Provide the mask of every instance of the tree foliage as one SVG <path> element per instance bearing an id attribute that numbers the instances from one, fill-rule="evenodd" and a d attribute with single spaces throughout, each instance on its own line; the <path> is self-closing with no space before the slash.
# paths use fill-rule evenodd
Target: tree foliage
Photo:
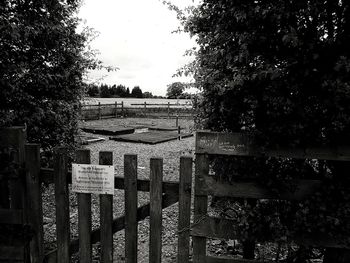
<path id="1" fill-rule="evenodd" d="M 138 98 L 142 98 L 143 96 L 143 94 L 141 88 L 139 86 L 135 86 L 132 90 L 131 93 L 131 97 Z"/>
<path id="2" fill-rule="evenodd" d="M 34 1 L 28 0 L 19 1 L 3 0 L 0 4 L 0 26 L 1 30 L 0 41 L 0 125 L 22 125 L 26 123 L 28 127 L 28 140 L 32 142 L 40 142 L 44 148 L 50 148 L 59 144 L 65 144 L 70 145 L 74 144 L 74 135 L 76 134 L 80 100 L 84 87 L 82 79 L 86 69 L 99 67 L 99 63 L 86 48 L 89 32 L 85 31 L 78 33 L 77 28 L 79 21 L 76 15 L 80 0 L 55 0 L 51 1 L 39 0 Z"/>
<path id="3" fill-rule="evenodd" d="M 184 93 L 186 86 L 184 83 L 180 82 L 174 82 L 167 86 L 167 91 L 166 95 L 168 99 L 176 99 L 180 98 L 180 96 Z"/>
<path id="4" fill-rule="evenodd" d="M 188 18 L 179 13 L 186 31 L 195 36 L 199 47 L 196 53 L 196 60 L 186 69 L 193 73 L 197 86 L 202 89 L 202 99 L 200 107 L 203 128 L 219 131 L 249 132 L 257 136 L 262 146 L 278 147 L 280 146 L 297 147 L 328 145 L 350 145 L 350 48 L 350 4 L 345 1 L 291 1 L 204 0 L 197 8 L 192 9 Z M 320 193 L 309 200 L 297 206 L 282 204 L 283 209 L 275 209 L 278 204 L 270 205 L 260 204 L 251 208 L 251 214 L 260 215 L 269 210 L 273 216 L 266 216 L 259 223 L 254 219 L 246 224 L 251 233 L 260 233 L 264 229 L 276 234 L 274 238 L 283 239 L 294 233 L 320 232 L 345 237 L 350 234 L 350 226 L 347 219 L 350 215 L 349 194 L 346 188 L 349 184 L 349 177 L 345 175 L 348 165 L 331 162 L 320 162 L 266 159 L 245 160 L 235 159 L 222 164 L 226 160 L 216 161 L 216 172 L 233 180 L 239 177 L 254 177 L 278 191 L 284 191 L 289 179 L 304 178 L 327 178 L 327 184 Z"/>

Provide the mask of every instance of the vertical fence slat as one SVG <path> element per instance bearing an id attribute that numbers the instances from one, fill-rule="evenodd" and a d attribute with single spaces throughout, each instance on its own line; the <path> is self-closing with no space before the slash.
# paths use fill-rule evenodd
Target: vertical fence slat
<path id="1" fill-rule="evenodd" d="M 162 188 L 163 166 L 163 160 L 158 158 L 151 158 L 150 163 L 150 245 L 149 262 L 154 263 L 161 263 L 161 258 L 162 242 L 161 238 L 162 228 Z"/>
<path id="2" fill-rule="evenodd" d="M 34 236 L 31 240 L 30 245 L 30 262 L 35 263 L 42 262 L 44 250 L 43 245 L 43 224 L 42 201 L 42 197 L 40 181 L 39 175 L 40 175 L 40 144 L 26 144 L 25 147 L 26 169 L 27 203 L 28 218 L 28 222 L 34 231 Z"/>
<path id="3" fill-rule="evenodd" d="M 56 218 L 57 245 L 57 254 L 60 256 L 56 259 L 58 263 L 64 263 L 69 262 L 70 257 L 69 254 L 70 230 L 69 205 L 68 191 L 67 176 L 68 169 L 67 164 L 67 149 L 60 147 L 55 149 L 54 171 L 55 185 Z"/>
<path id="4" fill-rule="evenodd" d="M 24 202 L 24 178 L 22 173 L 18 173 L 18 177 L 10 179 L 9 182 L 10 205 L 10 207 L 16 209 L 23 208 Z M 19 168 L 23 168 L 25 159 L 25 151 L 24 147 L 26 139 L 26 132 L 23 127 L 17 127 L 10 130 L 13 134 L 13 136 L 17 150 L 14 157 L 14 161 L 18 164 Z"/>
<path id="5" fill-rule="evenodd" d="M 194 224 L 200 221 L 203 216 L 207 214 L 208 196 L 197 196 L 196 191 L 200 189 L 200 184 L 201 174 L 209 174 L 209 164 L 208 157 L 203 154 L 197 154 L 195 161 L 195 187 L 194 210 Z M 196 237 L 192 236 L 193 244 L 193 262 L 198 263 L 205 262 L 206 254 L 206 237 Z"/>
<path id="6" fill-rule="evenodd" d="M 118 110 L 117 112 L 118 104 L 116 100 L 115 105 L 115 118 L 117 118 L 117 114 Z"/>
<path id="7" fill-rule="evenodd" d="M 98 119 L 101 119 L 102 118 L 101 111 L 101 102 L 98 102 Z"/>
<path id="8" fill-rule="evenodd" d="M 167 117 L 169 120 L 170 116 L 170 102 L 168 102 L 167 109 Z"/>
<path id="9" fill-rule="evenodd" d="M 192 158 L 188 157 L 180 157 L 180 171 L 179 194 L 179 209 L 178 232 L 178 263 L 184 263 L 189 262 L 189 250 L 190 228 L 191 201 L 191 194 L 192 172 Z"/>
<path id="10" fill-rule="evenodd" d="M 126 263 L 137 263 L 137 243 L 138 239 L 137 232 L 138 227 L 137 220 L 137 155 L 124 155 L 124 166 L 125 188 L 125 251 Z"/>
<path id="11" fill-rule="evenodd" d="M 78 218 L 79 238 L 80 258 L 80 262 L 88 263 L 92 261 L 91 232 L 91 194 L 81 193 L 77 193 L 78 205 Z M 90 150 L 85 149 L 81 149 L 76 151 L 76 163 L 81 164 L 90 164 Z"/>
<path id="12" fill-rule="evenodd" d="M 113 263 L 113 234 L 112 230 L 113 216 L 113 195 L 100 195 L 100 217 L 101 239 L 101 263 Z M 113 152 L 99 152 L 99 165 L 113 165 Z"/>
<path id="13" fill-rule="evenodd" d="M 122 100 L 121 105 L 121 114 L 123 118 L 124 116 L 124 103 Z"/>

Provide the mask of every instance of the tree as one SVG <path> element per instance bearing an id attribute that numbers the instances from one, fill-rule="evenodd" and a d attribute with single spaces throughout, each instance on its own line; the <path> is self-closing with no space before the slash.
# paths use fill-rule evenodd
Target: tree
<path id="1" fill-rule="evenodd" d="M 106 84 L 101 84 L 100 87 L 100 97 L 103 98 L 110 98 L 112 95 L 112 89 Z"/>
<path id="2" fill-rule="evenodd" d="M 141 98 L 143 97 L 142 95 L 142 91 L 139 86 L 135 86 L 132 90 L 131 95 L 131 97 L 137 98 Z"/>
<path id="3" fill-rule="evenodd" d="M 124 97 L 123 98 L 127 96 L 127 91 L 125 86 L 120 84 L 120 85 L 117 86 L 117 90 L 116 95 L 120 97 Z"/>
<path id="4" fill-rule="evenodd" d="M 143 98 L 153 98 L 153 94 L 150 92 L 144 92 L 143 94 Z"/>
<path id="5" fill-rule="evenodd" d="M 130 97 L 130 90 L 128 86 L 126 90 L 126 96 L 125 94 L 126 99 L 128 97 Z"/>
<path id="6" fill-rule="evenodd" d="M 96 68 L 97 64 L 89 51 L 85 49 L 89 34 L 88 30 L 78 34 L 77 27 L 79 21 L 76 15 L 80 1 L 76 0 L 64 1 L 59 0 L 49 1 L 41 0 L 31 1 L 27 0 L 21 1 L 2 0 L 0 4 L 0 25 L 1 29 L 0 40 L 0 125 L 3 126 L 28 124 L 28 142 L 38 142 L 46 149 L 63 144 L 70 145 L 74 144 L 74 136 L 77 130 L 77 123 L 81 98 L 83 94 L 84 88 L 82 77 L 87 68 Z"/>
<path id="7" fill-rule="evenodd" d="M 283 147 L 303 147 L 313 145 L 338 145 L 349 144 L 350 120 L 350 49 L 350 3 L 342 1 L 245 1 L 205 0 L 187 16 L 182 13 L 178 13 L 183 22 L 185 30 L 196 36 L 196 40 L 199 46 L 195 62 L 190 65 L 189 70 L 193 72 L 197 86 L 201 87 L 203 99 L 200 106 L 200 114 L 204 128 L 219 131 L 243 131 L 255 134 L 262 146 Z M 230 180 L 238 179 L 239 175 L 255 177 L 282 192 L 278 184 L 290 185 L 287 178 L 311 178 L 332 177 L 331 181 L 323 187 L 320 195 L 300 204 L 300 207 L 286 206 L 278 211 L 278 224 L 271 224 L 270 233 L 279 233 L 275 236 L 289 237 L 290 233 L 310 231 L 317 234 L 322 229 L 329 229 L 332 235 L 344 238 L 350 234 L 349 216 L 350 212 L 346 204 L 350 197 L 344 186 L 350 183 L 345 171 L 350 169 L 344 164 L 328 162 L 319 162 L 315 163 L 286 160 L 265 160 L 257 159 L 253 161 L 237 159 L 231 160 L 216 160 L 216 173 L 228 177 L 234 175 Z M 334 252 L 327 250 L 324 262 L 348 262 L 343 251 Z M 250 231 L 258 233 L 254 219 L 251 219 Z M 253 214 L 259 212 L 258 207 L 253 205 L 249 212 Z M 315 167 L 321 167 L 325 174 L 320 174 Z M 337 219 L 332 222 L 325 220 L 327 216 Z M 296 221 L 290 222 L 291 217 Z"/>
<path id="8" fill-rule="evenodd" d="M 99 94 L 99 90 L 98 86 L 97 86 L 93 84 L 89 84 L 87 87 L 87 95 L 91 97 L 97 97 Z"/>
<path id="9" fill-rule="evenodd" d="M 175 82 L 171 84 L 169 84 L 167 89 L 167 93 L 166 95 L 168 99 L 176 99 L 180 97 L 183 93 L 185 89 L 185 84 L 181 82 Z"/>

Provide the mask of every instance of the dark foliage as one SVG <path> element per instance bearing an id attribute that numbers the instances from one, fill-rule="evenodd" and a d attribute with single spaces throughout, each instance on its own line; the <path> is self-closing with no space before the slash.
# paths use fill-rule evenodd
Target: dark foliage
<path id="1" fill-rule="evenodd" d="M 193 73 L 198 87 L 202 88 L 202 95 L 199 114 L 202 120 L 202 127 L 216 131 L 234 132 L 248 132 L 256 135 L 262 146 L 277 147 L 282 146 L 297 147 L 350 144 L 350 4 L 345 1 L 248 1 L 204 0 L 198 7 L 191 10 L 189 18 L 178 12 L 179 17 L 183 20 L 185 30 L 195 36 L 199 47 L 196 53 L 196 60 L 186 69 Z M 350 232 L 349 218 L 350 214 L 349 199 L 349 177 L 345 175 L 350 166 L 344 163 L 329 162 L 265 159 L 245 160 L 237 159 L 215 160 L 214 169 L 217 175 L 230 180 L 252 177 L 277 191 L 284 191 L 292 187 L 290 179 L 307 178 L 327 179 L 323 189 L 309 200 L 299 204 L 259 202 L 256 206 L 248 206 L 243 210 L 245 222 L 242 226 L 254 237 L 267 231 L 277 240 L 284 240 L 293 234 L 326 233 L 346 242 Z"/>
<path id="2" fill-rule="evenodd" d="M 5 0 L 0 2 L 0 99 L 0 125 L 4 126 L 28 124 L 28 140 L 32 142 L 40 142 L 45 149 L 51 148 L 59 144 L 74 145 L 80 101 L 84 86 L 82 80 L 83 74 L 87 68 L 96 68 L 97 64 L 93 57 L 85 49 L 88 33 L 77 33 L 78 19 L 76 15 L 80 0 L 65 1 L 61 0 L 47 1 L 42 0 L 32 1 L 28 0 L 20 1 Z"/>

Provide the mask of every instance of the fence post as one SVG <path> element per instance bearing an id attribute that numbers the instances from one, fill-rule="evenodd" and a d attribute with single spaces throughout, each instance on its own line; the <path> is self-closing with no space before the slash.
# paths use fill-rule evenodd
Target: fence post
<path id="1" fill-rule="evenodd" d="M 144 109 L 146 112 L 147 103 L 145 100 L 144 105 Z"/>
<path id="2" fill-rule="evenodd" d="M 125 253 L 126 263 L 137 263 L 137 243 L 138 239 L 137 232 L 138 227 L 137 220 L 137 155 L 125 155 L 124 160 L 125 194 Z"/>
<path id="3" fill-rule="evenodd" d="M 115 118 L 117 118 L 117 110 L 118 104 L 119 103 L 115 102 Z"/>
<path id="4" fill-rule="evenodd" d="M 100 120 L 102 118 L 101 113 L 101 102 L 98 102 L 98 119 Z"/>
<path id="5" fill-rule="evenodd" d="M 150 244 L 149 263 L 161 263 L 162 247 L 162 240 L 161 236 L 162 230 L 162 188 L 163 166 L 163 159 L 157 158 L 151 158 L 150 163 Z"/>
<path id="6" fill-rule="evenodd" d="M 56 221 L 57 243 L 57 263 L 65 263 L 70 261 L 69 247 L 70 237 L 70 229 L 69 206 L 68 188 L 67 177 L 68 168 L 67 163 L 67 148 L 60 147 L 55 149 L 54 168 L 55 191 L 56 213 Z"/>
<path id="7" fill-rule="evenodd" d="M 180 157 L 180 171 L 179 194 L 179 208 L 178 231 L 178 256 L 177 263 L 189 263 L 189 252 L 190 230 L 190 225 L 191 203 L 191 194 L 192 172 L 192 158 L 188 157 Z"/>
<path id="8" fill-rule="evenodd" d="M 78 205 L 78 218 L 79 238 L 80 258 L 80 262 L 84 262 L 88 263 L 92 261 L 91 242 L 91 194 L 83 193 L 77 193 Z M 81 164 L 90 164 L 90 150 L 81 149 L 76 151 L 76 163 Z"/>
<path id="9" fill-rule="evenodd" d="M 101 263 L 113 263 L 113 234 L 112 230 L 113 216 L 113 195 L 102 194 L 104 195 L 100 195 L 100 217 L 101 239 Z M 99 152 L 99 165 L 113 165 L 113 152 L 107 151 Z"/>
<path id="10" fill-rule="evenodd" d="M 168 100 L 167 112 L 168 110 L 168 120 L 170 117 L 170 103 Z"/>
<path id="11" fill-rule="evenodd" d="M 34 236 L 30 242 L 30 262 L 35 263 L 41 263 L 43 260 L 44 251 L 43 242 L 43 221 L 42 204 L 42 200 L 40 180 L 40 144 L 26 144 L 25 147 L 26 171 L 26 180 L 27 198 L 27 202 L 28 222 L 34 232 Z"/>
<path id="12" fill-rule="evenodd" d="M 121 112 L 123 118 L 124 116 L 124 103 L 122 100 L 121 105 L 121 111 L 122 113 Z"/>
<path id="13" fill-rule="evenodd" d="M 203 154 L 197 154 L 195 161 L 195 188 L 194 211 L 194 222 L 198 222 L 203 216 L 207 214 L 208 198 L 207 196 L 201 196 L 195 194 L 200 188 L 200 177 L 205 174 L 209 174 L 209 164 L 208 157 Z M 198 237 L 192 236 L 193 244 L 193 262 L 197 263 L 206 262 L 206 237 Z"/>
<path id="14" fill-rule="evenodd" d="M 24 194 L 24 176 L 22 173 L 18 173 L 18 175 L 14 178 L 9 181 L 10 207 L 14 209 L 19 208 L 23 208 L 25 203 L 23 192 Z M 14 160 L 17 164 L 19 168 L 23 168 L 25 160 L 25 152 L 26 132 L 23 127 L 15 127 L 11 128 L 10 132 L 13 133 L 13 137 L 17 150 L 14 157 Z"/>

